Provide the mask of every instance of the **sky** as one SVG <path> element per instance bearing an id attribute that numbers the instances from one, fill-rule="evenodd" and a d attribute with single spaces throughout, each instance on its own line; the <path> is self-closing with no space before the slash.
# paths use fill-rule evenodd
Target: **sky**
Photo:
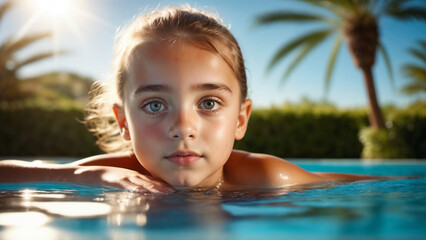
<path id="1" fill-rule="evenodd" d="M 34 44 L 20 52 L 17 57 L 22 58 L 31 54 L 54 50 L 66 50 L 68 54 L 59 56 L 30 65 L 22 69 L 19 76 L 26 77 L 56 71 L 72 72 L 97 81 L 105 81 L 108 77 L 111 67 L 114 36 L 118 28 L 129 22 L 134 16 L 172 5 L 180 5 L 188 3 L 192 6 L 217 13 L 235 36 L 241 47 L 246 64 L 249 88 L 249 97 L 253 100 L 255 109 L 281 105 L 286 102 L 298 102 L 306 98 L 316 102 L 324 99 L 340 107 L 359 107 L 366 106 L 368 102 L 362 74 L 353 64 L 345 44 L 341 47 L 332 77 L 330 86 L 327 96 L 324 89 L 326 65 L 333 43 L 334 37 L 329 38 L 303 60 L 284 83 L 280 80 L 292 57 L 284 59 L 270 72 L 265 71 L 269 62 L 282 45 L 298 36 L 311 30 L 320 28 L 320 25 L 304 24 L 276 24 L 259 27 L 254 26 L 255 18 L 259 15 L 280 10 L 290 10 L 325 13 L 316 8 L 293 0 L 193 0 L 186 1 L 170 0 L 159 1 L 149 0 L 15 0 L 18 4 L 0 21 L 0 43 L 10 37 L 18 38 L 23 35 L 46 31 L 53 31 L 53 37 Z M 419 96 L 403 96 L 399 90 L 408 81 L 401 72 L 401 66 L 407 63 L 416 62 L 406 49 L 415 46 L 416 41 L 426 38 L 426 23 L 417 21 L 400 22 L 382 16 L 379 20 L 380 38 L 388 52 L 394 72 L 394 83 L 391 82 L 382 57 L 378 54 L 373 70 L 378 98 L 380 105 L 391 104 L 403 106 L 419 99 Z M 426 1 L 419 1 L 420 4 L 426 7 Z M 0 0 L 1 5 L 6 0 Z"/>

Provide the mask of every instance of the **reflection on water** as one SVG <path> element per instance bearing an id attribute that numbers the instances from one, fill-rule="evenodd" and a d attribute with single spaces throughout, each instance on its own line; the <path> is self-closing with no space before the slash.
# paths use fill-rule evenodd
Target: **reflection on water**
<path id="1" fill-rule="evenodd" d="M 46 240 L 67 239 L 72 239 L 70 238 L 63 238 L 63 235 L 56 229 L 52 227 L 45 226 L 35 227 L 24 227 L 20 226 L 22 227 L 12 227 L 6 228 L 0 232 L 0 239 L 9 240 L 31 239 L 32 240 Z"/>
<path id="2" fill-rule="evenodd" d="M 149 210 L 150 206 L 145 195 L 126 192 L 119 192 L 111 190 L 98 194 L 86 194 L 80 195 L 69 190 L 76 186 L 70 186 L 63 194 L 57 193 L 61 189 L 47 190 L 36 190 L 29 188 L 17 190 L 0 191 L 0 239 L 28 239 L 30 235 L 32 239 L 76 239 L 75 234 L 71 230 L 76 227 L 79 228 L 89 222 L 88 228 L 96 227 L 97 223 L 103 222 L 103 229 L 107 228 L 123 226 L 134 226 L 143 227 L 147 222 L 147 217 L 145 213 Z M 113 236 L 118 233 L 112 228 L 108 236 Z M 88 187 L 80 187 L 80 191 L 85 192 Z M 64 229 L 58 228 L 58 224 L 64 226 L 69 229 Z M 143 234 L 138 234 L 136 239 L 142 239 Z M 120 239 L 127 234 L 119 233 Z M 26 186 L 17 184 L 17 187 Z M 61 188 L 66 186 L 57 185 Z"/>
<path id="3" fill-rule="evenodd" d="M 13 227 L 25 227 L 23 228 L 32 227 L 37 227 L 42 226 L 48 223 L 52 220 L 52 218 L 45 214 L 39 212 L 29 211 L 27 212 L 10 212 L 0 213 L 0 226 Z"/>
<path id="4" fill-rule="evenodd" d="M 145 225 L 147 221 L 147 218 L 145 213 L 149 210 L 150 206 L 145 196 L 137 194 L 126 192 L 118 192 L 114 193 L 109 193 L 105 194 L 105 201 L 109 202 L 113 206 L 113 210 L 108 216 L 108 224 L 112 226 L 133 225 L 140 226 L 140 227 Z"/>
<path id="5" fill-rule="evenodd" d="M 108 215 L 111 211 L 111 206 L 105 203 L 87 202 L 61 202 L 53 201 L 43 202 L 27 201 L 22 202 L 22 206 L 31 209 L 39 209 L 40 211 L 44 211 L 52 215 L 58 215 L 64 217 L 84 218 Z"/>
<path id="6" fill-rule="evenodd" d="M 388 181 L 362 182 L 347 184 L 338 184 L 332 183 L 314 186 L 304 186 L 296 188 L 268 189 L 261 189 L 238 191 L 180 191 L 170 195 L 142 194 L 103 188 L 89 187 L 67 184 L 0 184 L 0 239 L 26 239 L 28 235 L 33 239 L 94 239 L 139 239 L 165 238 L 173 236 L 173 239 L 236 239 L 259 238 L 277 239 L 298 237 L 333 236 L 337 239 L 347 236 L 355 236 L 375 238 L 385 238 L 389 236 L 416 238 L 426 237 L 426 231 L 422 225 L 426 215 L 426 180 L 422 178 Z"/>
<path id="7" fill-rule="evenodd" d="M 123 191 L 115 191 L 110 189 L 96 190 L 93 194 L 89 192 L 95 188 L 72 185 L 68 187 L 64 184 L 50 185 L 41 184 L 34 187 L 15 190 L 1 191 L 0 206 L 0 225 L 6 229 L 0 236 L 5 237 L 5 234 L 17 233 L 16 228 L 38 227 L 52 225 L 55 221 L 93 219 L 103 219 L 105 225 L 110 227 L 131 226 L 141 227 L 146 226 L 155 229 L 169 229 L 193 226 L 208 225 L 212 224 L 221 227 L 235 217 L 226 202 L 241 199 L 247 200 L 268 198 L 281 196 L 287 193 L 290 189 L 261 190 L 240 192 L 236 191 L 220 192 L 216 190 L 200 190 L 194 191 L 186 190 L 173 194 L 173 197 L 160 195 L 135 193 Z M 21 188 L 27 186 L 22 184 L 15 184 L 16 188 Z M 74 193 L 72 188 L 78 188 Z M 172 224 L 164 224 L 166 222 Z"/>

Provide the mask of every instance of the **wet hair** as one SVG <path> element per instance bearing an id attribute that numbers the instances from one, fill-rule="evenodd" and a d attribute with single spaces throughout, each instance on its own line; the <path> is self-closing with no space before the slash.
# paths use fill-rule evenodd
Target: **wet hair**
<path id="1" fill-rule="evenodd" d="M 241 102 L 247 98 L 247 80 L 243 57 L 238 43 L 227 27 L 223 24 L 219 18 L 209 13 L 203 12 L 187 6 L 181 7 L 170 7 L 137 17 L 117 34 L 115 41 L 114 50 L 113 72 L 111 78 L 112 84 L 95 83 L 90 93 L 91 99 L 86 108 L 86 115 L 85 122 L 87 127 L 97 138 L 97 144 L 105 152 L 131 151 L 131 144 L 120 137 L 120 130 L 113 113 L 112 108 L 113 103 L 123 103 L 124 97 L 124 89 L 132 56 L 136 49 L 143 44 L 149 42 L 162 42 L 170 44 L 190 44 L 218 55 L 226 62 L 233 72 L 239 84 Z"/>

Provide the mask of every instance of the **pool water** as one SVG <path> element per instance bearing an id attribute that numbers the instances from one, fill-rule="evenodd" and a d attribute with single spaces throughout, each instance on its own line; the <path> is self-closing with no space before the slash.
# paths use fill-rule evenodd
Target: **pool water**
<path id="1" fill-rule="evenodd" d="M 181 191 L 168 195 L 161 195 L 134 193 L 106 188 L 57 183 L 0 184 L 0 239 L 184 239 L 387 239 L 426 239 L 426 162 L 416 161 L 389 161 L 377 163 L 344 160 L 304 161 L 292 161 L 310 171 L 344 172 L 351 173 L 416 177 L 382 181 L 368 181 L 345 184 L 331 184 L 301 188 L 287 188 L 271 190 L 247 190 L 239 192 L 195 191 Z"/>

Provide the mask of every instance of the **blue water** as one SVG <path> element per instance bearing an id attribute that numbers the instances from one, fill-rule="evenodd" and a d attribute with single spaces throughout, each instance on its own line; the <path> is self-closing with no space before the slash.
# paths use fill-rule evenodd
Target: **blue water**
<path id="1" fill-rule="evenodd" d="M 426 239 L 426 162 L 401 161 L 383 162 L 379 164 L 342 160 L 293 161 L 309 171 L 343 172 L 365 174 L 403 176 L 415 176 L 415 178 L 381 181 L 374 181 L 269 190 L 249 190 L 238 192 L 192 191 L 183 191 L 168 195 L 139 194 L 111 189 L 70 184 L 46 183 L 18 184 L 0 184 L 0 239 L 191 239 Z"/>

